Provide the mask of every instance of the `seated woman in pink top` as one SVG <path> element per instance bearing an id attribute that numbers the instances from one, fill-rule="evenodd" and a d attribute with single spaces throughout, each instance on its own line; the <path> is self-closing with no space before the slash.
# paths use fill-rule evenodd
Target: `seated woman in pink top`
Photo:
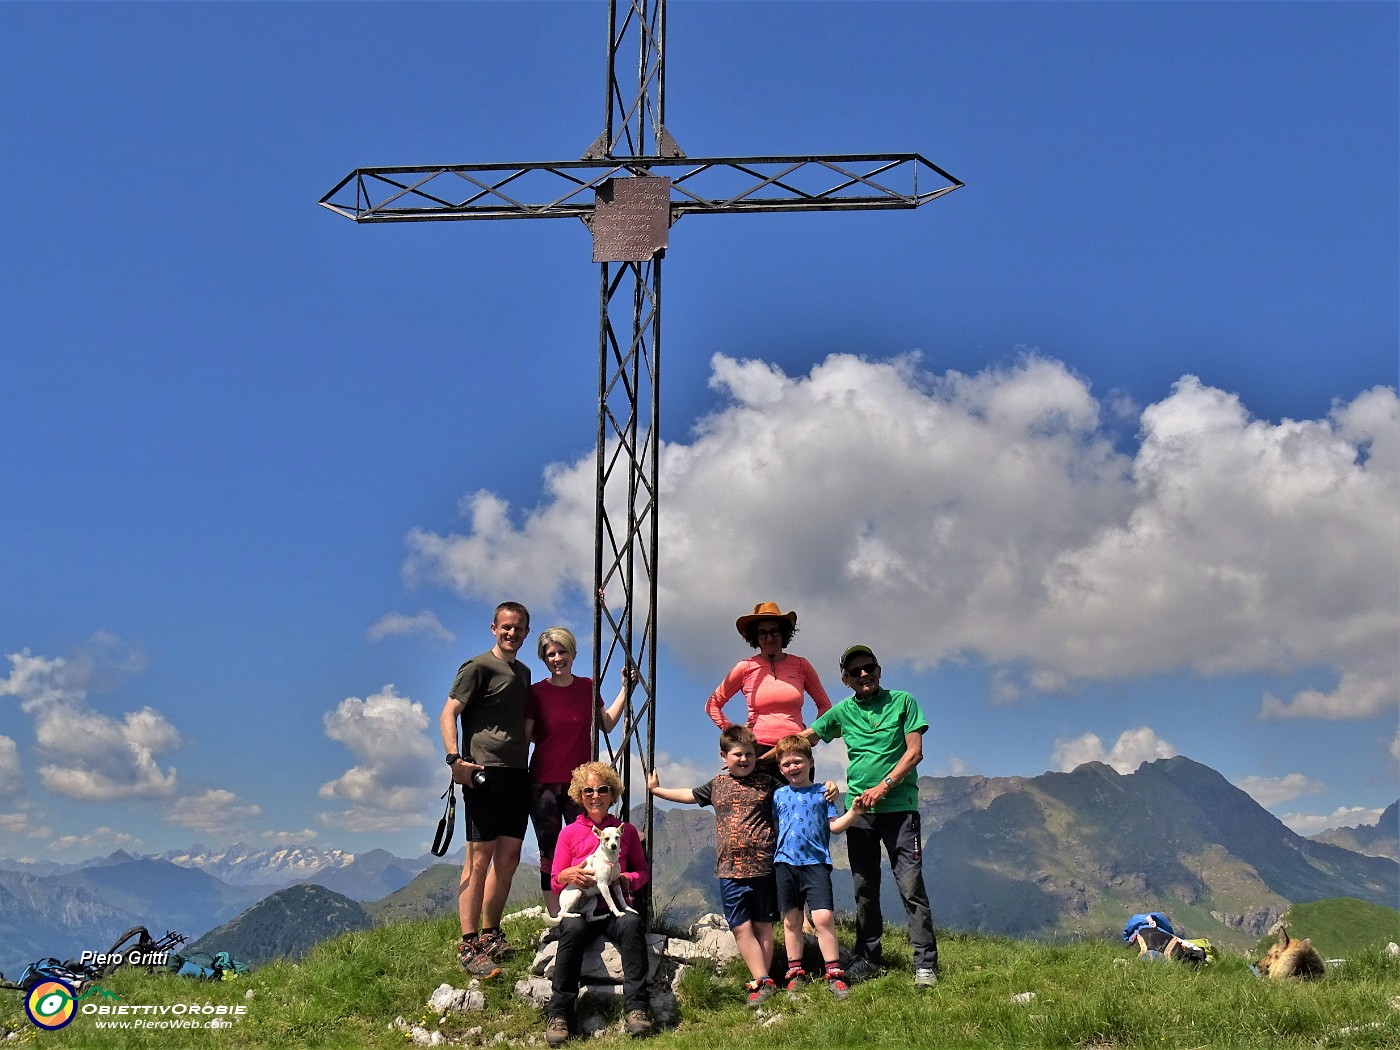
<path id="1" fill-rule="evenodd" d="M 578 995 L 585 950 L 598 934 L 604 934 L 619 951 L 623 976 L 624 1031 L 633 1038 L 651 1034 L 654 1025 L 649 1014 L 647 926 L 646 917 L 631 909 L 616 917 L 604 906 L 599 896 L 593 894 L 579 907 L 582 915 L 564 918 L 560 923 L 551 998 L 546 1009 L 546 1044 L 556 1048 L 569 1040 L 574 1028 L 574 1009 Z M 567 887 L 587 887 L 597 884 L 591 869 L 584 865 L 599 843 L 596 830 L 621 827 L 619 856 L 620 884 L 630 909 L 632 895 L 649 881 L 649 869 L 638 829 L 608 812 L 621 798 L 623 784 L 615 771 L 605 762 L 586 762 L 573 771 L 567 792 L 581 812 L 559 835 L 552 871 L 552 883 L 556 895 Z"/>
<path id="2" fill-rule="evenodd" d="M 805 658 L 784 652 L 798 628 L 796 611 L 783 613 L 775 602 L 764 602 L 755 606 L 753 613 L 736 619 L 736 630 L 759 653 L 736 664 L 712 694 L 706 705 L 706 713 L 722 730 L 734 723 L 724 715 L 723 707 L 741 691 L 747 704 L 745 723 L 754 733 L 759 743 L 759 768 L 783 782 L 771 753 L 773 747 L 782 737 L 802 733 L 806 728 L 802 713 L 805 695 L 812 696 L 818 716 L 831 708 L 831 702 L 814 667 Z"/>
<path id="3" fill-rule="evenodd" d="M 532 684 L 525 728 L 534 748 L 529 763 L 532 791 L 530 812 L 540 856 L 541 887 L 550 915 L 558 913 L 558 896 L 551 886 L 551 866 L 561 829 L 576 819 L 584 810 L 568 793 L 574 769 L 593 758 L 593 679 L 572 674 L 572 666 L 578 652 L 574 634 L 565 627 L 550 627 L 539 635 L 537 650 L 551 677 Z M 604 733 L 610 732 L 621 718 L 626 700 L 626 681 L 611 705 L 604 709 L 601 698 L 596 701 L 598 724 Z"/>

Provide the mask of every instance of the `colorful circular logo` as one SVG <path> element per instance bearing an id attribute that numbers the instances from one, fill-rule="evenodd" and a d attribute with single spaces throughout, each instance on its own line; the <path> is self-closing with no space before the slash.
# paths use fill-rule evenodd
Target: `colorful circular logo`
<path id="1" fill-rule="evenodd" d="M 70 986 L 59 980 L 45 980 L 30 990 L 25 1001 L 25 1010 L 31 1022 L 38 1027 L 47 1030 L 61 1029 L 72 1021 L 76 1013 L 76 994 Z"/>

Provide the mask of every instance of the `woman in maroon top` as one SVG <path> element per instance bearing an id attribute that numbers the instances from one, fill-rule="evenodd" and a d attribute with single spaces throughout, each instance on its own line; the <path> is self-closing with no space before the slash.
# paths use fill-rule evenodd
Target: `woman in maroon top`
<path id="1" fill-rule="evenodd" d="M 562 827 L 584 811 L 568 795 L 573 769 L 592 759 L 592 742 L 594 692 L 592 679 L 571 673 L 577 650 L 575 635 L 565 627 L 551 627 L 540 634 L 536 650 L 551 676 L 532 685 L 525 729 L 534 746 L 529 766 L 532 789 L 531 815 L 540 856 L 541 887 L 550 915 L 558 913 L 558 895 L 552 890 L 550 876 L 555 847 Z M 605 709 L 597 699 L 598 722 L 604 733 L 610 732 L 621 718 L 626 702 L 626 680 L 612 704 Z"/>

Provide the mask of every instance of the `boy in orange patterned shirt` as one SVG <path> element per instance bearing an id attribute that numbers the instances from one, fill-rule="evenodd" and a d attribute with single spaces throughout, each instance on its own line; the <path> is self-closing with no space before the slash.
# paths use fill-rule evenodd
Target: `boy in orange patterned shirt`
<path id="1" fill-rule="evenodd" d="M 720 880 L 724 913 L 739 952 L 753 978 L 746 985 L 749 1006 L 756 1007 L 778 990 L 770 975 L 774 946 L 773 926 L 779 917 L 773 867 L 777 833 L 771 800 L 780 783 L 766 774 L 756 771 L 757 742 L 752 730 L 738 724 L 721 731 L 719 751 L 727 771 L 693 790 L 662 788 L 654 769 L 646 779 L 652 795 L 671 802 L 714 807 L 716 815 L 717 851 L 716 875 Z"/>

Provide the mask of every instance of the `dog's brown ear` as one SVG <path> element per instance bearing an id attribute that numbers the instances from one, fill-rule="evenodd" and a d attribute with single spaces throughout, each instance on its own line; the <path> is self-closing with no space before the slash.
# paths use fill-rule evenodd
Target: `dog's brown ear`
<path id="1" fill-rule="evenodd" d="M 595 825 L 592 830 L 596 838 L 601 841 L 603 833 L 603 829 Z"/>
<path id="2" fill-rule="evenodd" d="M 1279 948 L 1287 948 L 1291 942 L 1286 926 L 1280 925 L 1278 933 L 1277 941 Z"/>

